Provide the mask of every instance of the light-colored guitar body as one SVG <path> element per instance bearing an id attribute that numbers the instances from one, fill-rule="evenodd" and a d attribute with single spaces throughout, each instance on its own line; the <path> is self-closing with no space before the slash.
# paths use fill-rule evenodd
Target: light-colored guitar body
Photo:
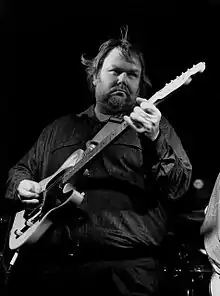
<path id="1" fill-rule="evenodd" d="M 60 189 L 59 194 L 59 198 L 62 194 L 61 200 L 59 199 L 59 205 L 55 204 L 55 199 L 53 196 L 49 197 L 45 196 L 44 201 L 39 208 L 35 208 L 32 215 L 26 218 L 26 214 L 28 210 L 23 210 L 16 213 L 14 221 L 10 232 L 9 241 L 9 248 L 12 250 L 17 249 L 25 243 L 30 244 L 37 242 L 39 239 L 47 230 L 53 223 L 53 218 L 56 216 L 57 212 L 63 209 L 72 202 L 76 205 L 81 203 L 84 196 L 74 189 L 73 184 L 67 183 L 64 187 Z M 65 171 L 72 167 L 82 158 L 84 151 L 79 149 L 73 153 L 65 162 L 54 174 L 39 182 L 41 186 L 43 192 L 47 192 L 47 189 L 50 185 L 51 181 L 56 180 L 57 177 L 65 173 Z M 46 201 L 49 200 L 49 203 Z"/>

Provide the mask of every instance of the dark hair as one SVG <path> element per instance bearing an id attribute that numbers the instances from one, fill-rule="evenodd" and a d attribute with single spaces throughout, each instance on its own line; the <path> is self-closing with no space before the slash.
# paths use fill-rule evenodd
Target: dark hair
<path id="1" fill-rule="evenodd" d="M 117 39 L 110 39 L 101 44 L 98 54 L 92 59 L 86 59 L 83 54 L 81 57 L 81 63 L 86 66 L 87 78 L 90 88 L 93 92 L 94 85 L 93 84 L 93 77 L 97 77 L 102 67 L 103 63 L 105 59 L 111 51 L 115 48 L 120 48 L 123 55 L 127 61 L 131 61 L 133 56 L 137 57 L 140 62 L 141 66 L 140 91 L 140 96 L 146 97 L 147 89 L 152 86 L 150 81 L 148 77 L 145 72 L 145 63 L 144 59 L 143 54 L 137 44 L 131 44 L 128 40 L 128 26 L 126 26 L 121 29 L 121 38 Z M 123 28 L 125 31 L 123 34 Z"/>

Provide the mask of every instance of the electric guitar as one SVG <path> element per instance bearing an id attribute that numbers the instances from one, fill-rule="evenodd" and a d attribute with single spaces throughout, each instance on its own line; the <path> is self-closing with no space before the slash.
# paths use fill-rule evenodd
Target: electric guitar
<path id="1" fill-rule="evenodd" d="M 106 146 L 125 129 L 126 129 L 128 125 L 124 120 L 119 124 L 118 124 L 116 129 L 112 130 L 110 134 L 102 141 L 98 145 L 90 144 L 85 151 L 81 149 L 79 149 L 72 154 L 54 174 L 39 182 L 42 189 L 40 196 L 40 204 L 32 210 L 28 209 L 17 212 L 15 216 L 9 236 L 9 248 L 12 250 L 17 249 L 24 244 L 31 244 L 37 242 L 40 238 L 52 224 L 57 213 L 63 209 L 67 208 L 71 204 L 79 205 L 83 201 L 84 194 L 77 191 L 71 183 L 67 182 Z M 160 101 L 182 85 L 190 81 L 192 76 L 198 72 L 203 72 L 205 68 L 205 62 L 200 62 L 168 83 L 159 91 L 154 94 L 148 101 L 156 105 Z"/>

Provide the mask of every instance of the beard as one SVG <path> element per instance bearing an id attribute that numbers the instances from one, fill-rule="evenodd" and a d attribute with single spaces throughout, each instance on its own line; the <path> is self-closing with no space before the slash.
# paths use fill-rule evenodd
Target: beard
<path id="1" fill-rule="evenodd" d="M 104 114 L 112 115 L 117 114 L 126 114 L 132 111 L 133 107 L 134 107 L 136 102 L 135 98 L 132 98 L 130 94 L 123 92 L 107 92 L 101 91 L 96 89 L 96 103 L 98 106 L 100 111 Z"/>

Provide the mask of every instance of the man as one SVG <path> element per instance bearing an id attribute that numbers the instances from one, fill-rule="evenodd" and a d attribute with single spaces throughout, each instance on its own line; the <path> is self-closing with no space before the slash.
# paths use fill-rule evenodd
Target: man
<path id="1" fill-rule="evenodd" d="M 89 61 L 82 56 L 82 62 L 86 67 L 91 88 L 96 100 L 95 104 L 80 114 L 64 116 L 45 128 L 32 148 L 10 171 L 7 185 L 6 198 L 11 200 L 17 206 L 29 207 L 38 205 L 42 189 L 39 182 L 55 173 L 73 152 L 86 147 L 86 143 L 97 134 L 111 117 L 123 117 L 129 126 L 81 170 L 72 181 L 76 190 L 80 193 L 81 201 L 76 208 L 72 208 L 65 213 L 54 219 L 53 224 L 38 242 L 30 246 L 23 245 L 20 250 L 20 256 L 13 269 L 9 283 L 9 294 L 15 293 L 23 284 L 22 293 L 30 294 L 30 289 L 37 294 L 58 292 L 82 295 L 92 294 L 97 295 L 160 295 L 162 271 L 159 263 L 160 247 L 167 234 L 167 225 L 172 217 L 171 210 L 175 208 L 176 203 L 186 192 L 190 183 L 192 167 L 177 135 L 157 107 L 145 99 L 151 83 L 145 73 L 145 66 L 143 56 L 127 39 L 127 34 L 118 40 L 109 40 L 102 44 L 96 57 Z M 76 219 L 79 215 L 83 219 Z"/>

